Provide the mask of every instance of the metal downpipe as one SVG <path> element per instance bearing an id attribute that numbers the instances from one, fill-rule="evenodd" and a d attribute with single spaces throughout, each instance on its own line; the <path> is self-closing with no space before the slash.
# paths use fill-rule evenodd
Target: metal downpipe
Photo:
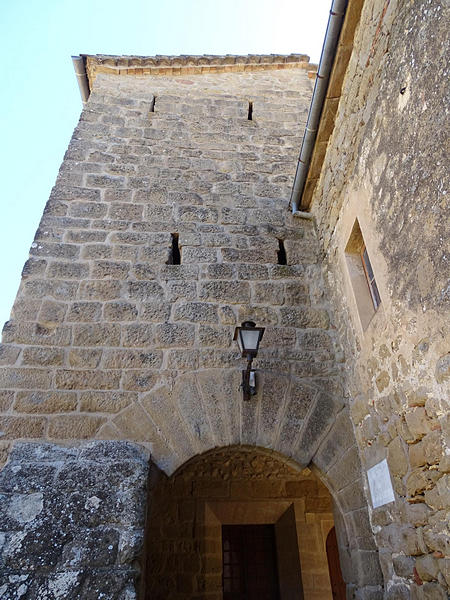
<path id="1" fill-rule="evenodd" d="M 321 115 L 338 42 L 347 6 L 348 0 L 333 0 L 331 8 L 324 41 L 306 126 L 296 171 L 290 202 L 293 214 L 297 213 L 300 200 L 304 189 L 319 125 Z"/>
<path id="2" fill-rule="evenodd" d="M 90 93 L 89 82 L 87 77 L 84 58 L 81 56 L 72 56 L 73 64 L 79 88 L 83 103 L 84 104 L 86 103 L 89 97 Z"/>

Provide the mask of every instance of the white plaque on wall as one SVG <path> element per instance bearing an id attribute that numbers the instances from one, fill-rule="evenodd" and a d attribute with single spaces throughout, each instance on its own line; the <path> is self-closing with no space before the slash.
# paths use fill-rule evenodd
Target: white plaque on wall
<path id="1" fill-rule="evenodd" d="M 373 508 L 376 508 L 391 502 L 395 501 L 395 498 L 390 476 L 387 460 L 385 459 L 368 470 L 367 473 Z"/>

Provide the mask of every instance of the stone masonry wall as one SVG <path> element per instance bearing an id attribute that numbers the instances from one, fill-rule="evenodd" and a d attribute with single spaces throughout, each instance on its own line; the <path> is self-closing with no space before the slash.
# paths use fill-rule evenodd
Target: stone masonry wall
<path id="1" fill-rule="evenodd" d="M 4 327 L 1 355 L 2 418 L 3 439 L 43 438 L 56 441 L 94 438 L 127 439 L 147 444 L 156 463 L 168 473 L 196 454 L 216 446 L 244 443 L 273 447 L 307 465 L 325 429 L 343 405 L 327 301 L 322 285 L 314 226 L 308 221 L 295 221 L 286 207 L 313 85 L 304 69 L 294 69 L 181 77 L 141 77 L 100 74 L 73 137 L 31 249 L 10 321 Z M 256 401 L 243 404 L 239 387 L 243 364 L 232 338 L 235 325 L 249 317 L 267 328 L 256 367 L 262 368 Z M 172 264 L 172 234 L 177 234 L 182 264 Z M 278 264 L 279 238 L 284 243 L 288 264 Z M 252 121 L 247 117 L 252 102 Z"/>
<path id="2" fill-rule="evenodd" d="M 7 464 L 0 475 L 0 597 L 4 600 L 64 600 L 71 598 L 86 600 L 132 600 L 136 598 L 135 588 L 140 571 L 138 561 L 142 552 L 148 471 L 148 454 L 136 445 L 125 442 L 109 442 L 97 441 L 69 447 L 46 443 L 19 443 L 14 446 Z"/>
<path id="3" fill-rule="evenodd" d="M 364 470 L 387 457 L 396 497 L 396 501 L 371 511 L 371 523 L 379 549 L 387 598 L 446 598 L 450 587 L 449 505 L 449 406 L 448 251 L 448 214 L 446 196 L 448 142 L 445 105 L 448 100 L 447 38 L 448 4 L 434 0 L 408 2 L 376 0 L 365 4 L 344 84 L 335 127 L 312 204 L 325 257 L 324 270 L 337 316 L 337 325 L 345 356 L 345 388 L 351 398 L 350 409 Z M 361 324 L 344 251 L 357 218 L 375 274 L 382 302 L 365 331 Z"/>

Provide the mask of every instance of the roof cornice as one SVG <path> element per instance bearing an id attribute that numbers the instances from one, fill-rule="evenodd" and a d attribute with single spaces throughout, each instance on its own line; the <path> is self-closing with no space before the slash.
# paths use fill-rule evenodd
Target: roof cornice
<path id="1" fill-rule="evenodd" d="M 97 75 L 103 73 L 118 75 L 151 76 L 170 76 L 253 71 L 290 69 L 298 68 L 313 72 L 317 71 L 317 65 L 310 63 L 308 55 L 302 54 L 278 55 L 280 54 L 260 55 L 255 54 L 247 55 L 191 55 L 169 56 L 162 55 L 150 56 L 136 56 L 96 55 L 82 54 L 73 61 L 84 65 L 85 73 L 90 90 L 92 89 Z"/>

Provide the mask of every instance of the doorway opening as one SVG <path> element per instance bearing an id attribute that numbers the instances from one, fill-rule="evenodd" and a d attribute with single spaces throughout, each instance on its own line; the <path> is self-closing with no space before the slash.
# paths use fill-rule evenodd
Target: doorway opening
<path id="1" fill-rule="evenodd" d="M 144 563 L 146 600 L 190 600 L 194 599 L 224 600 L 333 600 L 326 549 L 327 535 L 334 525 L 331 494 L 310 469 L 298 469 L 296 464 L 271 451 L 248 446 L 234 446 L 209 451 L 188 461 L 170 477 L 161 474 L 152 486 L 148 517 L 146 558 Z"/>

